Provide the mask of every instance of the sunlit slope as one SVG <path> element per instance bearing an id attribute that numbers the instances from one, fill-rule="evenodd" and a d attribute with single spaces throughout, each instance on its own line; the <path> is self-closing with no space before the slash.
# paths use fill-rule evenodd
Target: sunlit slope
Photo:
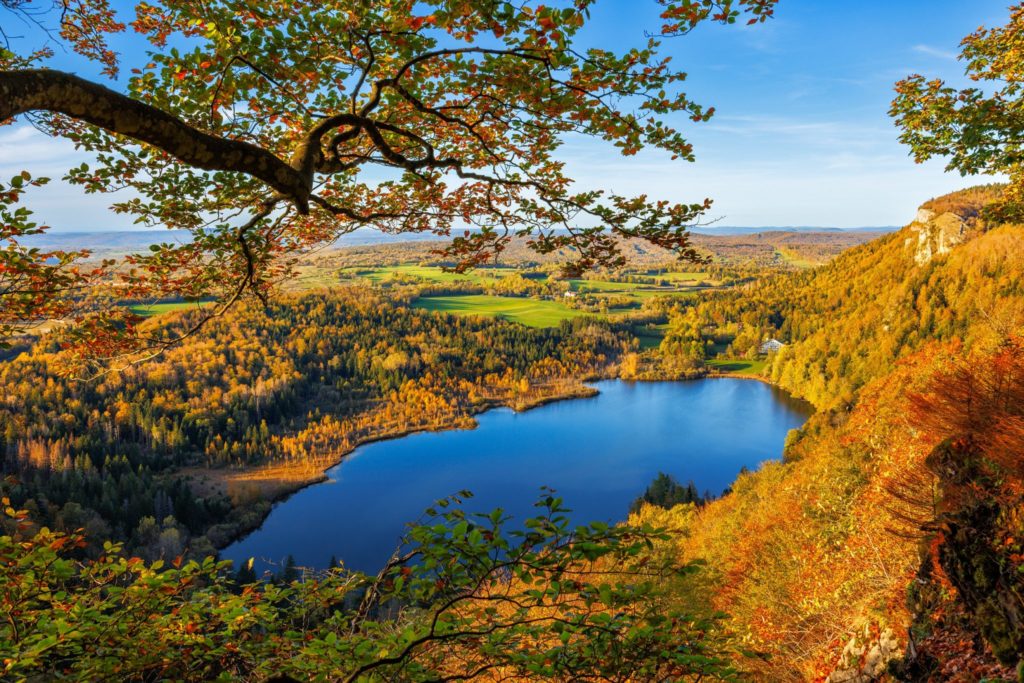
<path id="1" fill-rule="evenodd" d="M 784 318 L 782 329 L 792 343 L 772 360 L 770 375 L 786 388 L 813 401 L 821 411 L 788 440 L 785 460 L 740 477 L 730 494 L 698 510 L 686 505 L 670 511 L 647 508 L 639 516 L 681 532 L 670 548 L 684 558 L 707 560 L 707 587 L 715 606 L 729 614 L 732 626 L 754 654 L 743 666 L 758 680 L 822 680 L 838 671 L 832 680 L 870 680 L 844 677 L 852 672 L 878 673 L 904 653 L 913 616 L 907 605 L 928 539 L 913 522 L 907 499 L 929 499 L 933 482 L 926 473 L 925 458 L 938 443 L 909 418 L 911 397 L 925 390 L 932 378 L 966 356 L 968 349 L 992 350 L 1004 336 L 1022 331 L 1024 305 L 1024 228 L 1008 225 L 984 227 L 967 211 L 958 223 L 931 212 L 903 230 L 847 252 L 828 266 L 770 282 L 750 297 L 746 310 L 761 306 Z M 705 595 L 683 595 L 681 601 L 705 599 Z"/>
<path id="2" fill-rule="evenodd" d="M 917 539 L 890 533 L 901 524 L 887 486 L 920 466 L 932 444 L 919 441 L 903 417 L 905 392 L 922 386 L 932 359 L 916 358 L 891 375 L 866 387 L 856 408 L 850 416 L 822 413 L 814 416 L 787 448 L 787 461 L 766 463 L 756 472 L 740 476 L 729 495 L 698 510 L 686 505 L 667 511 L 647 507 L 636 520 L 677 528 L 681 533 L 672 546 L 680 558 L 706 560 L 707 591 L 715 608 L 729 614 L 730 625 L 757 656 L 743 663 L 756 680 L 793 681 L 821 679 L 837 667 L 842 651 L 855 633 L 871 632 L 868 642 L 887 630 L 903 649 L 906 645 L 905 631 L 912 619 L 905 604 L 906 589 L 920 563 Z M 680 595 L 683 604 L 706 596 Z M 945 350 L 934 349 L 934 359 L 944 358 Z"/>
<path id="3" fill-rule="evenodd" d="M 850 403 L 859 388 L 892 370 L 897 359 L 921 347 L 927 341 L 960 338 L 969 348 L 1019 322 L 1024 292 L 1024 227 L 1007 225 L 986 229 L 968 208 L 957 207 L 962 214 L 922 211 L 915 222 L 900 231 L 846 252 L 826 266 L 773 282 L 761 296 L 761 305 L 767 305 L 783 317 L 782 336 L 791 343 L 775 357 L 768 370 L 772 379 L 785 388 L 825 409 Z"/>

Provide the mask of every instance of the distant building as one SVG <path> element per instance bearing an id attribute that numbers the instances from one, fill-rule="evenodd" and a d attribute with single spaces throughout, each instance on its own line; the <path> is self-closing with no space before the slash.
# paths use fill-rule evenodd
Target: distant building
<path id="1" fill-rule="evenodd" d="M 564 298 L 575 298 L 577 297 L 577 293 L 573 291 L 569 290 L 571 291 L 566 291 L 564 294 Z"/>
<path id="2" fill-rule="evenodd" d="M 783 348 L 785 344 L 773 338 L 762 343 L 759 349 L 760 353 L 764 354 L 777 352 Z"/>

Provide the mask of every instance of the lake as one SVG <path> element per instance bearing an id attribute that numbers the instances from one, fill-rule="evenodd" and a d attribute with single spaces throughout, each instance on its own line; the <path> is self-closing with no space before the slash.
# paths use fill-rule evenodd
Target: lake
<path id="1" fill-rule="evenodd" d="M 630 505 L 661 471 L 685 484 L 692 480 L 699 491 L 719 494 L 732 483 L 743 466 L 754 470 L 762 461 L 780 458 L 787 432 L 802 425 L 812 409 L 772 386 L 753 380 L 718 378 L 682 382 L 628 382 L 616 380 L 595 383 L 599 396 L 557 402 L 521 413 L 502 408 L 480 414 L 477 429 L 420 433 L 361 446 L 328 471 L 328 481 L 305 488 L 276 505 L 260 528 L 224 550 L 221 556 L 241 563 L 254 556 L 265 569 L 267 561 L 279 564 L 291 553 L 300 566 L 325 567 L 333 554 L 352 568 L 375 573 L 392 554 L 407 522 L 414 521 L 436 500 L 467 488 L 475 494 L 463 507 L 485 513 L 499 506 L 519 520 L 532 515 L 542 485 L 554 488 L 572 510 L 573 521 L 622 521 Z"/>

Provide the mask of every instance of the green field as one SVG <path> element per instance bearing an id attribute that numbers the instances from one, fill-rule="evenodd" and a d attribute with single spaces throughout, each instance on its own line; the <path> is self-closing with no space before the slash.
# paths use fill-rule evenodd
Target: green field
<path id="1" fill-rule="evenodd" d="M 615 282 L 599 280 L 572 279 L 566 281 L 570 284 L 572 291 L 609 292 L 622 292 L 620 293 L 632 292 L 639 288 L 651 287 L 650 285 L 631 283 Z"/>
<path id="2" fill-rule="evenodd" d="M 481 283 L 496 280 L 513 269 L 479 269 L 463 274 L 448 272 L 439 267 L 433 266 L 402 265 L 397 266 L 374 268 L 364 268 L 354 267 L 341 270 L 340 274 L 369 280 L 374 284 L 382 284 L 397 277 L 407 277 L 435 283 Z"/>
<path id="3" fill-rule="evenodd" d="M 405 264 L 394 266 L 366 267 L 352 266 L 335 271 L 335 276 L 342 279 L 363 280 L 377 286 L 387 286 L 391 283 L 400 281 L 440 284 L 467 284 L 485 287 L 493 284 L 502 278 L 519 271 L 514 267 L 479 268 L 463 274 L 448 272 L 437 266 Z M 696 290 L 691 286 L 694 280 L 704 274 L 680 272 L 663 274 L 656 277 L 673 282 L 672 286 L 660 287 L 645 283 L 632 283 L 593 279 L 571 279 L 566 281 L 571 290 L 598 297 L 623 296 L 631 298 L 635 303 L 634 307 L 617 308 L 610 311 L 612 315 L 627 313 L 640 305 L 644 300 L 658 296 L 692 296 Z M 482 314 L 495 314 L 486 310 Z"/>
<path id="4" fill-rule="evenodd" d="M 617 282 L 601 280 L 573 279 L 568 281 L 573 291 L 581 292 L 618 294 L 631 295 L 640 298 L 646 298 L 659 295 L 673 295 L 693 291 L 688 283 L 696 281 L 688 277 L 691 274 L 683 273 L 670 273 L 659 277 L 673 283 L 671 287 L 663 287 L 646 283 Z"/>
<path id="5" fill-rule="evenodd" d="M 750 360 L 742 359 L 731 359 L 715 358 L 707 361 L 708 367 L 719 372 L 742 375 L 759 375 L 765 368 L 767 361 L 763 359 Z"/>
<path id="6" fill-rule="evenodd" d="M 305 265 L 297 267 L 295 275 L 282 284 L 285 291 L 303 291 L 312 289 L 331 288 L 338 285 L 338 275 L 335 269 L 322 267 Z"/>
<path id="7" fill-rule="evenodd" d="M 647 276 L 659 280 L 665 280 L 677 284 L 687 284 L 692 285 L 698 282 L 702 281 L 713 285 L 718 283 L 707 273 L 697 272 L 666 272 L 655 275 Z"/>
<path id="8" fill-rule="evenodd" d="M 535 327 L 555 327 L 563 320 L 589 315 L 585 312 L 570 308 L 559 302 L 526 298 L 505 297 L 486 295 L 464 295 L 458 296 L 425 297 L 418 299 L 413 307 L 429 311 L 451 313 L 461 315 L 479 315 L 495 317 Z"/>
<path id="9" fill-rule="evenodd" d="M 675 290 L 671 289 L 638 289 L 631 291 L 621 293 L 641 301 L 651 298 L 660 296 L 677 297 L 691 297 L 695 295 L 694 290 L 680 289 Z"/>
<path id="10" fill-rule="evenodd" d="M 632 301 L 631 306 L 609 308 L 608 315 L 614 315 L 626 314 L 639 308 L 645 300 L 656 297 L 689 297 L 694 295 L 695 290 L 680 283 L 673 287 L 658 287 L 649 284 L 576 279 L 568 281 L 573 291 L 580 292 L 592 297 L 605 298 L 615 297 L 620 298 L 625 297 Z"/>
<path id="11" fill-rule="evenodd" d="M 636 335 L 640 343 L 640 348 L 645 350 L 659 347 L 668 329 L 669 324 L 661 324 L 657 325 L 648 325 L 638 331 Z"/>
<path id="12" fill-rule="evenodd" d="M 176 311 L 187 310 L 194 310 L 198 308 L 213 303 L 208 301 L 202 302 L 171 302 L 151 304 L 137 304 L 130 307 L 132 312 L 139 316 L 148 317 Z"/>
<path id="13" fill-rule="evenodd" d="M 787 263 L 798 268 L 804 269 L 816 267 L 819 263 L 803 258 L 793 250 L 781 247 L 776 249 L 776 253 Z"/>

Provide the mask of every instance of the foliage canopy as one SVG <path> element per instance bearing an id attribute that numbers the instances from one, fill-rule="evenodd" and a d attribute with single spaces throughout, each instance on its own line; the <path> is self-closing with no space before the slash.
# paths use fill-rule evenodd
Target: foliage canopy
<path id="1" fill-rule="evenodd" d="M 1024 99 L 1024 4 L 1018 3 L 1010 7 L 1010 19 L 1004 27 L 980 28 L 963 39 L 960 59 L 965 63 L 967 76 L 979 85 L 966 88 L 956 88 L 939 79 L 930 79 L 918 74 L 912 75 L 898 83 L 890 112 L 902 130 L 901 141 L 910 146 L 915 159 L 920 162 L 937 156 L 948 157 L 947 169 L 967 174 L 1008 174 L 1012 181 L 994 214 L 997 219 L 1019 221 L 1024 213 Z"/>
<path id="2" fill-rule="evenodd" d="M 299 582 L 250 584 L 239 589 L 225 577 L 226 562 L 149 563 L 122 555 L 118 546 L 109 544 L 100 559 L 82 564 L 73 557 L 81 535 L 42 531 L 28 539 L 15 534 L 0 537 L 0 601 L 7 616 L 0 624 L 0 663 L 5 679 L 88 680 L 264 680 L 285 675 L 293 680 L 386 681 L 455 681 L 487 675 L 502 679 L 556 680 L 688 680 L 736 678 L 728 656 L 734 651 L 716 616 L 691 614 L 666 607 L 660 597 L 673 579 L 693 573 L 697 565 L 651 559 L 643 551 L 666 534 L 652 527 L 592 525 L 572 529 L 559 499 L 547 494 L 540 499 L 538 516 L 513 530 L 502 512 L 469 516 L 451 499 L 440 501 L 423 523 L 410 529 L 407 546 L 375 578 L 337 568 Z M 6 513 L 15 523 L 27 513 L 9 508 Z"/>
<path id="3" fill-rule="evenodd" d="M 686 205 L 574 188 L 557 153 L 569 135 L 605 139 L 627 156 L 649 147 L 691 161 L 693 148 L 671 124 L 673 114 L 704 122 L 714 111 L 691 100 L 679 87 L 686 74 L 672 67 L 661 51 L 663 37 L 685 33 L 704 22 L 763 21 L 771 16 L 776 0 L 658 0 L 664 25 L 630 49 L 586 47 L 581 35 L 596 4 L 593 0 L 541 4 L 483 0 L 335 0 L 313 3 L 168 0 L 140 2 L 127 22 L 103 0 L 68 0 L 56 35 L 103 72 L 99 81 L 45 68 L 53 47 L 10 38 L 0 52 L 0 123 L 22 117 L 96 155 L 97 163 L 71 169 L 65 178 L 91 192 L 130 191 L 112 207 L 146 225 L 191 229 L 194 239 L 187 245 L 163 245 L 133 259 L 112 279 L 119 297 L 218 297 L 226 305 L 244 296 L 264 297 L 288 271 L 288 256 L 366 224 L 391 232 L 433 232 L 444 236 L 461 229 L 448 251 L 462 269 L 495 257 L 514 235 L 527 235 L 538 253 L 569 249 L 568 272 L 623 263 L 617 238 L 640 238 L 695 259 L 686 230 L 711 204 L 706 200 Z M 130 312 L 86 318 L 80 328 L 83 351 L 110 351 L 140 343 Z M 129 26 L 150 43 L 147 57 L 123 65 L 106 41 Z M 36 7 L 31 1 L 3 0 L 0 13 L 27 15 Z M 131 74 L 122 90 L 107 85 L 124 65 Z M 11 245 L 26 228 L 22 216 L 4 236 Z M 53 295 L 64 291 L 59 284 L 42 279 L 38 288 Z M 0 198 L 9 207 L 21 197 Z M 112 341 L 96 346 L 97 335 Z"/>

